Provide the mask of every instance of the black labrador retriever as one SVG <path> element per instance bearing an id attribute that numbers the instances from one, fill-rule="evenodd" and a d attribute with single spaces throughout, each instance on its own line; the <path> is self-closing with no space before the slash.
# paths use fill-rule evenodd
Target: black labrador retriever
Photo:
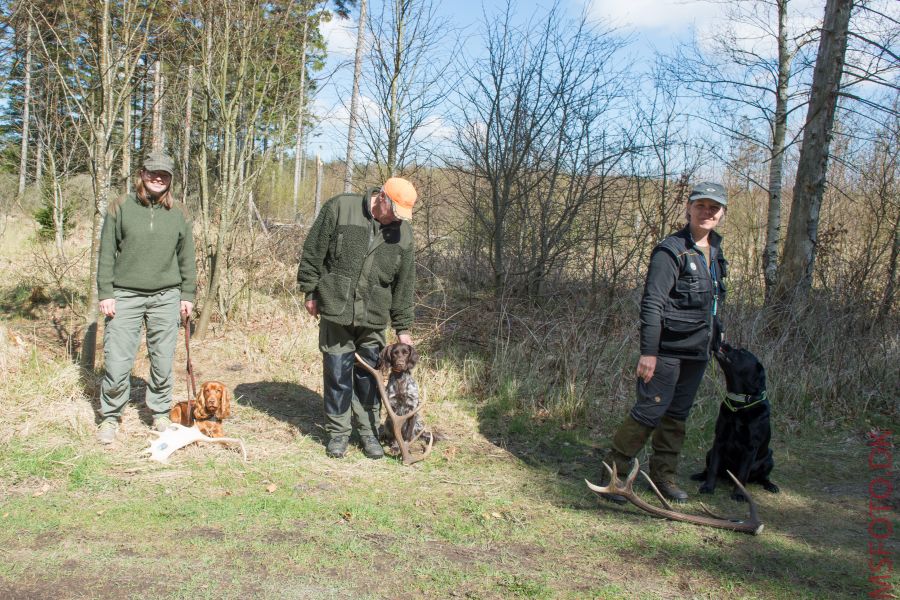
<path id="1" fill-rule="evenodd" d="M 691 476 L 692 480 L 705 482 L 699 487 L 699 493 L 713 494 L 718 477 L 727 477 L 726 470 L 730 470 L 745 487 L 749 483 L 759 483 L 770 493 L 778 493 L 779 487 L 768 479 L 774 465 L 773 453 L 769 446 L 771 437 L 770 414 L 770 404 L 767 397 L 765 369 L 756 356 L 746 349 L 733 347 L 723 342 L 715 353 L 715 357 L 725 375 L 727 392 L 726 398 L 721 405 L 715 428 L 715 436 L 712 447 L 706 455 L 706 470 Z M 735 487 L 731 497 L 739 501 L 746 501 L 744 495 Z"/>

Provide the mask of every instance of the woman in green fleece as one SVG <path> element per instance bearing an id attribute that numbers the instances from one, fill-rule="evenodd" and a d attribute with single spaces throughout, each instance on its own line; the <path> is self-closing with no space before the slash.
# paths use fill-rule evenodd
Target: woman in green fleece
<path id="1" fill-rule="evenodd" d="M 180 320 L 191 313 L 196 289 L 195 255 L 190 218 L 183 204 L 174 200 L 171 190 L 175 162 L 162 152 L 153 152 L 146 157 L 133 193 L 125 195 L 110 203 L 102 230 L 98 264 L 99 310 L 105 317 L 104 346 L 104 375 L 101 385 L 101 422 L 98 432 L 99 442 L 106 444 L 114 442 L 122 411 L 130 396 L 130 375 L 140 342 L 142 325 L 146 323 L 146 338 L 150 364 L 150 373 L 145 402 L 152 413 L 154 428 L 160 432 L 168 426 L 173 387 L 173 362 Z"/>

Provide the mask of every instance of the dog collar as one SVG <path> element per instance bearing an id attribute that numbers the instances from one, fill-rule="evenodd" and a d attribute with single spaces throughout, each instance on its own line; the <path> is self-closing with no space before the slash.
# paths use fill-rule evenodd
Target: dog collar
<path id="1" fill-rule="evenodd" d="M 725 397 L 724 404 L 733 412 L 753 406 L 767 399 L 767 392 L 763 391 L 762 393 L 757 395 L 745 394 L 739 394 L 731 392 L 727 392 Z"/>

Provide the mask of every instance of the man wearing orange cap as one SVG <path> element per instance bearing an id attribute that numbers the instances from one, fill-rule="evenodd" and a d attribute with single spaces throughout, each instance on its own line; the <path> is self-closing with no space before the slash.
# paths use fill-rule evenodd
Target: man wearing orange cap
<path id="1" fill-rule="evenodd" d="M 311 316 L 320 317 L 319 346 L 323 355 L 324 409 L 328 439 L 326 453 L 335 459 L 346 455 L 354 420 L 364 455 L 375 460 L 384 456 L 377 435 L 380 419 L 380 406 L 375 379 L 362 369 L 354 369 L 354 352 L 374 366 L 385 343 L 385 330 L 390 324 L 395 330 L 400 342 L 413 344 L 409 331 L 413 321 L 413 301 L 415 274 L 413 231 L 409 222 L 418 195 L 414 187 L 407 179 L 391 177 L 382 186 L 360 194 L 340 194 L 327 201 L 310 229 L 304 244 L 297 275 L 298 287 L 306 294 L 305 307 Z"/>

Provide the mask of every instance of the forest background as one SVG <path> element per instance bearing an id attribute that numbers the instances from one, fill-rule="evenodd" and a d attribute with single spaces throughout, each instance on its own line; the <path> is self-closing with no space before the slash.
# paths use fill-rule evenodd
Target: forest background
<path id="1" fill-rule="evenodd" d="M 193 212 L 200 275 L 195 334 L 199 346 L 264 331 L 308 331 L 294 286 L 297 258 L 306 231 L 325 199 L 344 190 L 360 191 L 393 175 L 409 177 L 420 191 L 414 222 L 417 244 L 417 337 L 432 377 L 452 376 L 475 415 L 487 418 L 506 438 L 548 439 L 547 461 L 575 436 L 591 449 L 601 448 L 632 400 L 637 349 L 637 307 L 650 251 L 661 238 L 680 227 L 689 186 L 698 180 L 722 180 L 730 194 L 723 231 L 729 264 L 729 298 L 723 309 L 728 338 L 755 351 L 767 367 L 781 443 L 808 431 L 857 440 L 897 426 L 900 349 L 896 287 L 900 242 L 900 5 L 890 0 L 850 1 L 746 0 L 708 3 L 722 18 L 663 52 L 636 48 L 634 33 L 598 16 L 597 6 L 484 5 L 479 23 L 464 30 L 432 0 L 261 1 L 2 1 L 0 184 L 4 256 L 2 366 L 19 387 L 34 388 L 36 374 L 22 367 L 24 351 L 58 372 L 78 372 L 63 394 L 89 408 L 94 401 L 99 343 L 95 264 L 100 225 L 111 197 L 129 191 L 144 153 L 162 148 L 177 159 L 175 190 Z M 4 397 L 7 455 L 22 451 L 36 402 Z M 328 34 L 339 24 L 358 35 L 352 60 L 329 60 Z M 723 386 L 711 369 L 701 393 L 697 422 L 708 427 Z M 61 439 L 82 434 L 89 412 L 60 430 Z M 7 498 L 30 478 L 11 466 Z M 296 360 L 296 339 L 282 348 L 285 360 Z"/>

